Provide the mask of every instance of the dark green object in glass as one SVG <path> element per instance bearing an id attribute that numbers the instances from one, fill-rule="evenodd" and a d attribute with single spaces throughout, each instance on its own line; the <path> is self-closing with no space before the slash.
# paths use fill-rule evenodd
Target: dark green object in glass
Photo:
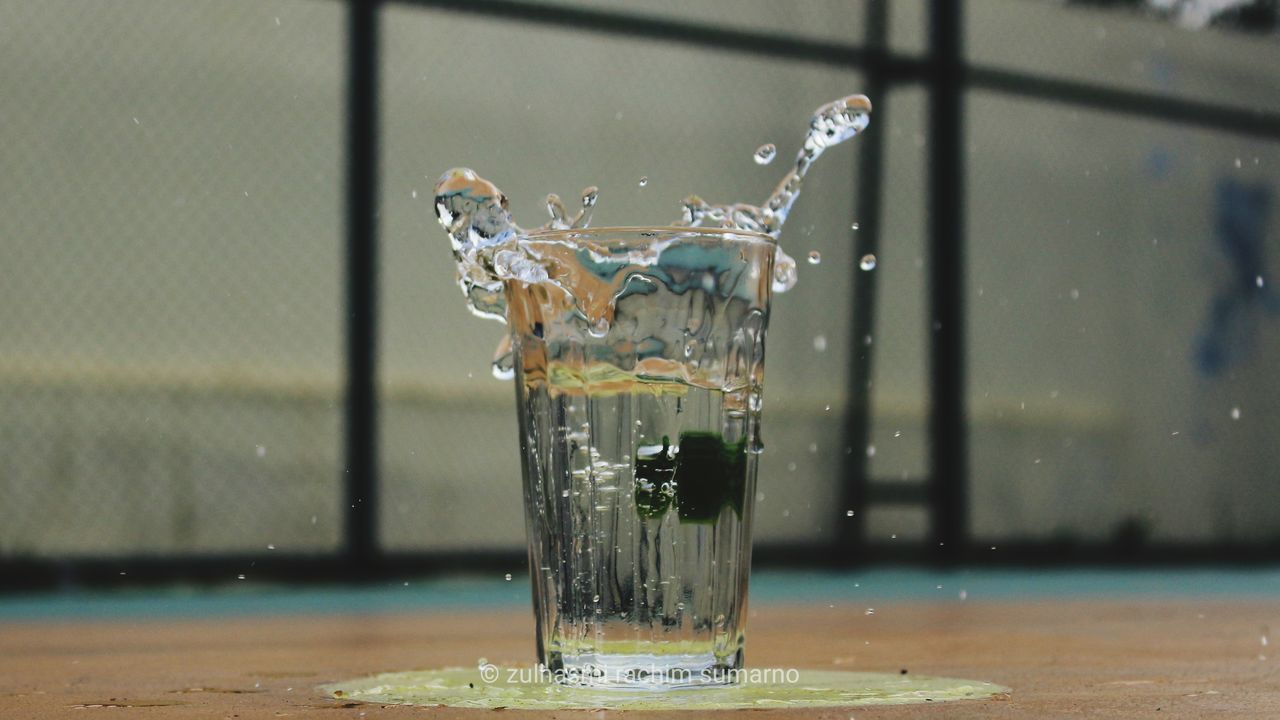
<path id="1" fill-rule="evenodd" d="M 636 455 L 635 470 L 635 502 L 638 514 L 643 518 L 660 518 L 674 503 L 680 522 L 713 523 L 727 504 L 741 518 L 745 498 L 746 448 L 745 439 L 727 444 L 721 436 L 710 432 L 688 431 L 680 435 L 678 446 L 672 451 L 669 438 L 664 436 L 662 450 L 655 455 Z"/>

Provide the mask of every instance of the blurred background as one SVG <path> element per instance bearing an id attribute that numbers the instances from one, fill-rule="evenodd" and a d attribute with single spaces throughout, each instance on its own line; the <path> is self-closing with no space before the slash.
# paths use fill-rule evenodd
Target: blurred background
<path id="1" fill-rule="evenodd" d="M 545 194 L 601 188 L 594 225 L 668 224 L 691 192 L 713 202 L 761 202 L 788 167 L 817 105 L 859 91 L 876 104 L 870 130 L 817 162 L 781 240 L 792 256 L 821 255 L 773 306 L 756 539 L 757 565 L 1255 563 L 1280 561 L 1280 207 L 1280 8 L 1274 0 L 985 0 L 981 2 L 576 0 L 351 0 L 0 0 L 0 449 L 0 587 L 8 589 L 172 579 L 373 579 L 451 571 L 522 571 L 524 536 L 512 387 L 488 372 L 501 327 L 468 314 L 432 206 L 432 184 L 447 168 L 465 164 L 502 186 L 521 225 L 542 224 Z M 760 144 L 776 143 L 780 159 L 761 167 L 751 157 Z"/>

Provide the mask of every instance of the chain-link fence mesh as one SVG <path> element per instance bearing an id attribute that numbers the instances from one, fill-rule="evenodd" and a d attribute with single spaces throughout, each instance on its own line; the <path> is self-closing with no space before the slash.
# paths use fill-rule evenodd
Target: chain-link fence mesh
<path id="1" fill-rule="evenodd" d="M 0 554 L 8 556 L 160 554 L 333 548 L 338 538 L 341 249 L 343 6 L 315 0 L 186 2 L 131 1 L 111 2 L 0 2 L 0 159 L 0 523 Z"/>
<path id="2" fill-rule="evenodd" d="M 0 0 L 0 494 L 0 557 L 334 551 L 342 526 L 341 430 L 346 3 L 327 0 L 124 0 L 108 3 Z M 1164 540 L 1265 540 L 1274 518 L 1269 448 L 1278 421 L 1264 360 L 1274 356 L 1274 223 L 1274 187 L 1275 143 L 1235 138 L 975 91 L 968 94 L 969 222 L 974 529 L 979 538 L 1099 538 L 1135 528 Z M 759 201 L 773 188 L 815 105 L 862 88 L 861 74 L 825 64 L 389 2 L 381 6 L 380 541 L 389 550 L 519 549 L 523 537 L 512 388 L 489 377 L 488 360 L 502 327 L 469 316 L 455 285 L 445 237 L 432 218 L 431 185 L 446 168 L 467 164 L 503 186 L 522 225 L 540 225 L 546 192 L 570 198 L 588 184 L 601 188 L 595 225 L 669 223 L 689 192 L 713 201 Z M 876 337 L 851 338 L 849 308 L 858 265 L 851 242 L 857 143 L 834 150 L 816 166 L 782 240 L 795 256 L 820 253 L 792 292 L 777 298 L 771 325 L 758 539 L 811 544 L 835 538 L 843 457 L 865 451 L 879 480 L 925 475 L 927 419 L 926 92 L 909 86 L 892 91 L 870 130 L 887 134 Z M 966 40 L 972 62 L 1002 71 L 1269 112 L 1278 107 L 1275 38 L 1186 33 L 1160 21 L 1055 3 L 998 0 L 971 4 Z M 860 44 L 864 5 L 843 2 L 699 4 L 613 0 L 567 6 L 687 21 L 824 43 Z M 849 353 L 874 342 L 872 447 L 851 449 L 842 441 Z M 1257 285 L 1231 327 L 1212 332 L 1210 302 L 1243 273 L 1238 243 L 1250 250 Z M 893 4 L 888 46 L 911 57 L 925 48 L 923 4 Z M 1195 349 L 1213 340 L 1245 347 L 1227 377 L 1196 377 Z M 870 519 L 871 534 L 923 538 L 924 511 L 892 509 Z M 1215 217 L 1260 217 L 1260 230 L 1220 232 Z M 1026 260 L 1027 236 L 1045 240 L 1033 259 L 1061 253 L 1051 273 Z M 1119 258 L 1148 272 L 1149 293 L 1137 297 Z M 751 152 L 775 142 L 781 160 L 760 168 Z M 1108 238 L 1158 247 L 1147 256 Z"/>

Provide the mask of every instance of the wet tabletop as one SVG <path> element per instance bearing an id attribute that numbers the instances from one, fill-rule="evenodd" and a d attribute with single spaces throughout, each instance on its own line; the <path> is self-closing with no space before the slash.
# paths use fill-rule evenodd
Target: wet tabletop
<path id="1" fill-rule="evenodd" d="M 1089 717 L 1273 717 L 1280 704 L 1280 659 L 1269 633 L 1280 626 L 1280 601 L 1251 592 L 1213 592 L 1169 597 L 1156 593 L 1117 592 L 1054 598 L 1052 593 L 999 593 L 978 579 L 963 601 L 948 586 L 935 597 L 835 598 L 808 587 L 809 603 L 786 598 L 785 587 L 764 588 L 749 621 L 748 653 L 751 665 L 945 676 L 991 681 L 1012 688 L 1009 696 L 932 705 L 795 711 L 752 710 L 750 717 L 910 718 Z M 238 718 L 482 717 L 495 711 L 355 704 L 323 697 L 315 686 L 377 673 L 475 664 L 480 658 L 510 666 L 529 665 L 532 652 L 532 614 L 517 602 L 451 604 L 440 602 L 413 609 L 356 598 L 367 614 L 347 605 L 336 614 L 277 590 L 277 604 L 249 605 L 247 612 L 226 612 L 215 604 L 198 613 L 176 613 L 152 602 L 124 612 L 116 605 L 80 604 L 76 613 L 16 611 L 13 599 L 0 603 L 0 716 L 25 718 L 119 716 L 165 718 Z M 546 713 L 505 710 L 504 717 L 588 717 L 603 713 L 577 711 Z M 664 712 L 625 712 L 628 717 L 660 717 Z M 195 594 L 183 607 L 200 609 Z"/>

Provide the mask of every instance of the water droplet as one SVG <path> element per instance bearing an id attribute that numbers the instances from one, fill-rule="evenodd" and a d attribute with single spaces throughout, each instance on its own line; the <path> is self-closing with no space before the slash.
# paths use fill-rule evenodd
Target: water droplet
<path id="1" fill-rule="evenodd" d="M 875 456 L 876 452 L 876 448 L 874 444 L 867 446 L 866 451 L 866 455 L 870 458 Z"/>
<path id="2" fill-rule="evenodd" d="M 244 580 L 246 579 L 246 575 L 244 574 L 240 574 L 236 576 L 238 580 Z"/>
<path id="3" fill-rule="evenodd" d="M 566 489 L 561 491 L 561 496 L 567 499 L 570 495 L 570 490 Z"/>
<path id="4" fill-rule="evenodd" d="M 809 444 L 808 450 L 812 454 L 816 454 L 818 450 L 818 446 L 816 442 Z"/>
<path id="5" fill-rule="evenodd" d="M 866 254 L 860 259 L 859 267 L 864 271 L 868 271 L 873 270 L 876 266 L 877 260 L 874 254 Z"/>
<path id="6" fill-rule="evenodd" d="M 796 285 L 798 274 L 795 260 L 778 247 L 775 252 L 774 274 L 771 285 L 774 292 L 785 292 Z"/>
<path id="7" fill-rule="evenodd" d="M 896 430 L 898 431 L 894 431 L 893 436 L 894 438 L 898 438 L 901 437 L 902 433 L 900 430 Z"/>
<path id="8" fill-rule="evenodd" d="M 644 176 L 639 179 L 638 183 L 639 187 L 646 187 L 649 182 L 649 178 L 646 176 Z"/>
<path id="9" fill-rule="evenodd" d="M 813 346 L 815 351 L 820 352 L 826 351 L 828 345 L 825 335 L 816 335 L 813 340 Z"/>
<path id="10" fill-rule="evenodd" d="M 851 224 L 851 230 L 856 231 L 860 230 L 860 226 L 858 222 L 855 222 Z"/>
<path id="11" fill-rule="evenodd" d="M 821 255 L 819 251 L 815 250 L 808 253 L 808 262 L 812 265 L 816 265 L 820 264 L 821 260 Z"/>
<path id="12" fill-rule="evenodd" d="M 317 524 L 317 517 L 318 516 L 314 515 L 310 517 L 310 524 L 315 525 Z"/>
<path id="13" fill-rule="evenodd" d="M 416 199 L 418 195 L 418 191 L 415 189 L 411 191 L 411 198 Z"/>
<path id="14" fill-rule="evenodd" d="M 865 611 L 865 615 L 870 616 L 875 614 L 875 609 L 873 608 L 867 608 Z"/>
<path id="15" fill-rule="evenodd" d="M 1072 288 L 1069 293 L 1070 298 L 1074 301 L 1074 300 L 1078 300 L 1079 296 L 1079 289 Z"/>
<path id="16" fill-rule="evenodd" d="M 846 511 L 846 516 L 848 517 L 852 517 L 855 515 L 855 511 L 851 509 Z"/>
<path id="17" fill-rule="evenodd" d="M 678 602 L 676 606 L 677 610 L 682 611 L 685 609 L 685 604 L 682 602 Z"/>
<path id="18" fill-rule="evenodd" d="M 505 581 L 511 581 L 513 577 L 511 573 L 506 573 L 504 576 Z"/>
<path id="19" fill-rule="evenodd" d="M 592 599 L 593 603 L 599 603 L 601 598 L 601 596 L 597 594 L 595 595 L 594 595 Z"/>
<path id="20" fill-rule="evenodd" d="M 967 591 L 962 589 L 958 592 L 958 597 L 960 601 L 966 601 L 968 596 Z"/>
<path id="21" fill-rule="evenodd" d="M 275 550 L 277 547 L 273 544 L 269 544 L 265 547 L 269 550 Z"/>
<path id="22" fill-rule="evenodd" d="M 257 445 L 255 449 L 256 455 L 260 458 L 265 457 L 266 453 L 266 448 L 262 445 Z"/>
<path id="23" fill-rule="evenodd" d="M 1264 279 L 1261 275 L 1257 275 L 1255 279 L 1255 285 L 1259 288 L 1263 288 L 1265 283 Z"/>
<path id="24" fill-rule="evenodd" d="M 1234 167 L 1238 169 L 1242 167 L 1243 163 L 1241 158 L 1238 157 L 1234 159 Z"/>
<path id="25" fill-rule="evenodd" d="M 759 165 L 766 165 L 772 162 L 776 155 L 777 151 L 775 145 L 771 143 L 767 143 L 757 148 L 754 154 L 754 161 Z"/>
<path id="26" fill-rule="evenodd" d="M 1241 411 L 1239 407 L 1233 407 L 1230 411 L 1230 416 L 1232 420 L 1239 420 L 1241 416 Z"/>
<path id="27" fill-rule="evenodd" d="M 797 464 L 794 462 L 789 462 L 786 469 L 790 472 L 795 472 L 797 468 Z"/>

